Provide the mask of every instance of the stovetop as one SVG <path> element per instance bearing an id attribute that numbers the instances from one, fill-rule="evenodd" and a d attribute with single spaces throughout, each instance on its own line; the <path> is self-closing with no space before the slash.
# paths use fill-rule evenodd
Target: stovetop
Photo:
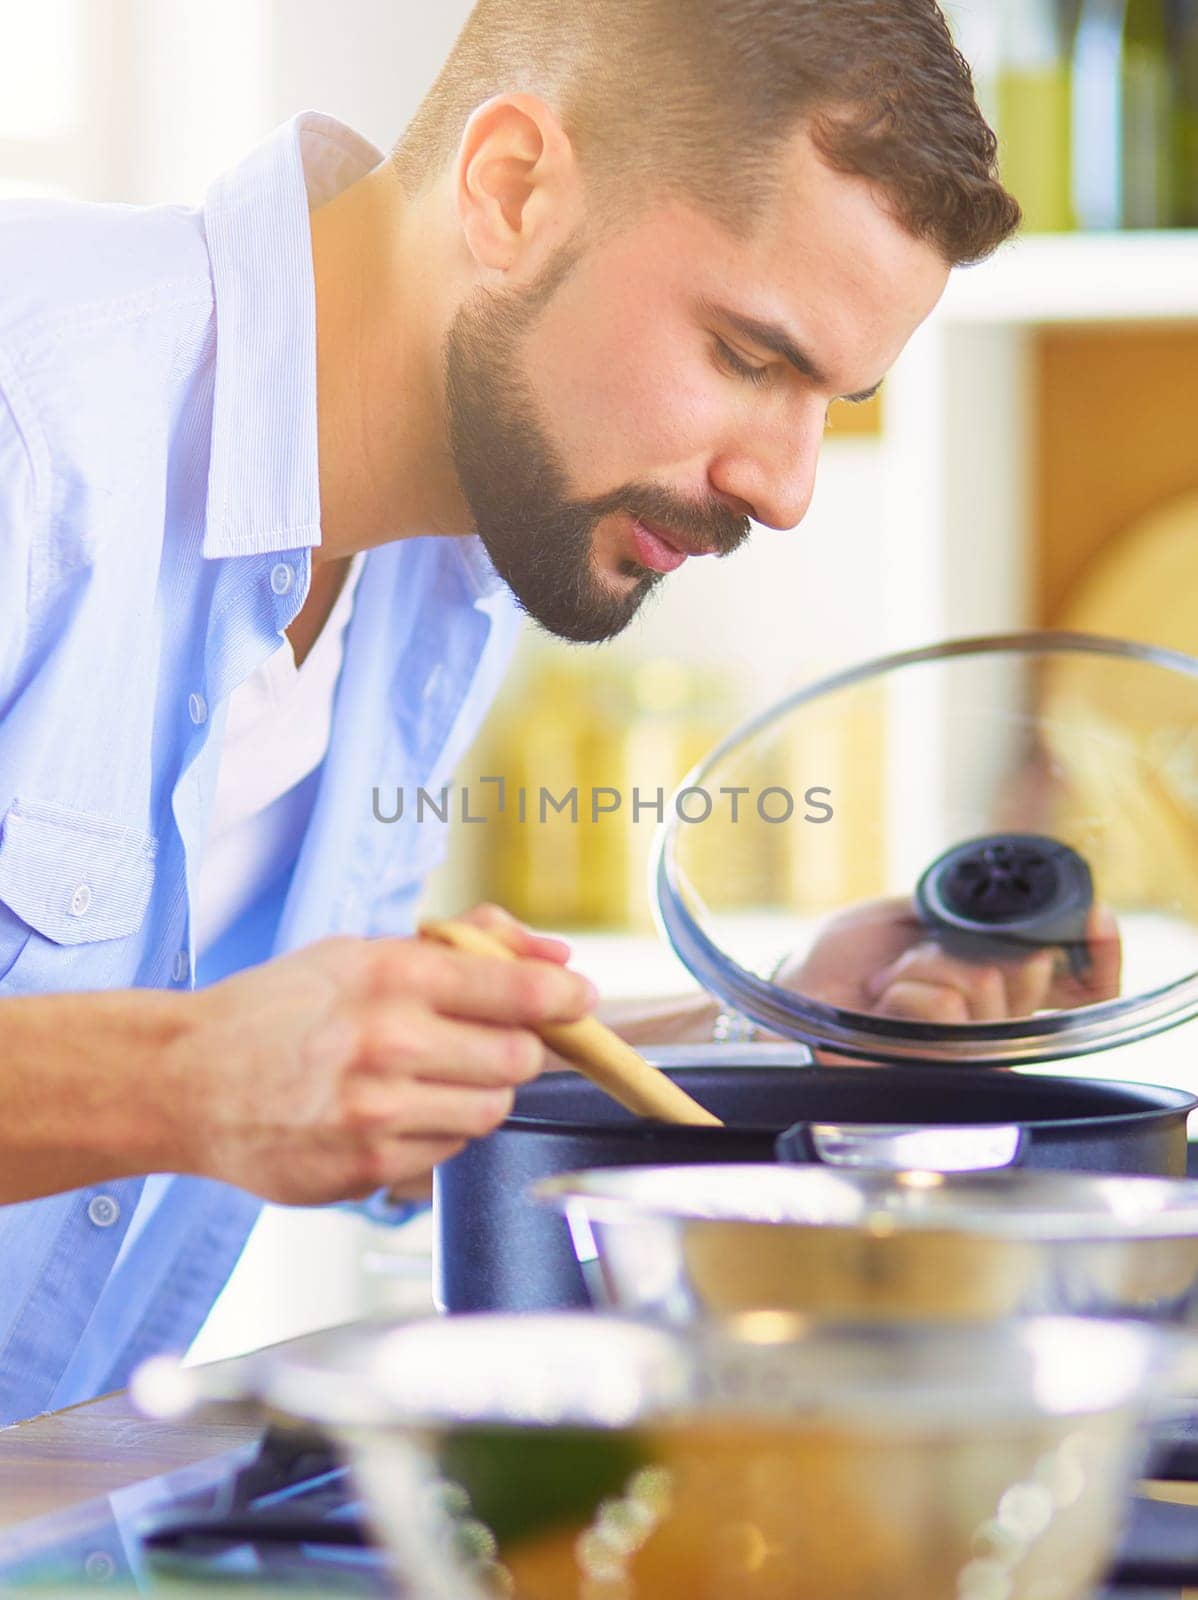
<path id="1" fill-rule="evenodd" d="M 325 1440 L 314 1434 L 268 1431 L 260 1442 L 118 1492 L 73 1510 L 0 1532 L 0 1593 L 64 1596 L 104 1588 L 107 1592 L 181 1596 L 212 1584 L 242 1586 L 259 1596 L 277 1592 L 405 1598 L 374 1544 L 348 1472 Z M 1107 1587 L 1093 1600 L 1177 1600 L 1198 1586 L 1198 1506 L 1137 1498 Z M 1198 1483 L 1198 1417 L 1158 1429 L 1151 1462 L 1155 1478 Z"/>
<path id="2" fill-rule="evenodd" d="M 253 1590 L 398 1597 L 402 1596 L 366 1531 L 347 1471 L 326 1441 L 316 1436 L 269 1430 L 260 1441 L 118 1491 L 105 1498 L 0 1532 L 0 1595 L 82 1593 L 101 1585 L 109 1593 L 179 1594 L 214 1583 L 236 1583 Z"/>

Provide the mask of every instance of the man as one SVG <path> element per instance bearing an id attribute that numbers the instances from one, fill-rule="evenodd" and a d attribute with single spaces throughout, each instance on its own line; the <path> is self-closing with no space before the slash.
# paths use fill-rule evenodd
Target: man
<path id="1" fill-rule="evenodd" d="M 829 403 L 871 393 L 941 294 L 951 266 L 992 252 L 1019 216 L 994 174 L 994 144 L 934 0 L 479 0 L 435 87 L 389 160 L 329 118 L 300 116 L 216 184 L 200 210 L 13 201 L 0 208 L 0 853 L 0 1421 L 76 1401 L 123 1382 L 138 1358 L 191 1339 L 237 1257 L 263 1197 L 299 1204 L 422 1190 L 430 1167 L 503 1119 L 515 1087 L 544 1066 L 535 1024 L 581 1016 L 595 1001 L 559 946 L 482 909 L 522 959 L 505 966 L 413 940 L 411 915 L 440 830 L 377 826 L 371 789 L 445 782 L 499 685 L 521 609 L 563 640 L 598 641 L 619 633 L 662 577 L 692 555 L 732 553 L 755 522 L 790 529 L 805 515 Z M 675 1032 L 710 1024 L 710 1009 L 670 1021 Z"/>

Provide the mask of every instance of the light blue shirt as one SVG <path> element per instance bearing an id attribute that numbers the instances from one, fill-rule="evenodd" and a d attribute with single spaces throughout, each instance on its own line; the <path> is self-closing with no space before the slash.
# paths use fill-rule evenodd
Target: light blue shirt
<path id="1" fill-rule="evenodd" d="M 424 877 L 445 851 L 445 827 L 433 817 L 378 822 L 372 792 L 441 788 L 470 743 L 507 665 L 520 619 L 476 538 L 399 540 L 368 555 L 346 637 L 328 750 L 313 786 L 312 810 L 287 872 L 198 966 L 191 925 L 229 694 L 274 651 L 309 591 L 310 548 L 320 543 L 314 290 L 308 207 L 333 196 L 384 159 L 369 143 L 331 119 L 307 113 L 284 126 L 211 189 L 202 208 L 95 205 L 50 199 L 0 203 L 0 996 L 203 983 L 329 934 L 407 934 Z M 0 1209 L 0 1423 L 76 1402 L 122 1384 L 144 1355 L 189 1344 L 238 1257 L 260 1205 L 253 1197 L 213 1181 L 176 1176 L 139 1210 L 140 1178 Z"/>

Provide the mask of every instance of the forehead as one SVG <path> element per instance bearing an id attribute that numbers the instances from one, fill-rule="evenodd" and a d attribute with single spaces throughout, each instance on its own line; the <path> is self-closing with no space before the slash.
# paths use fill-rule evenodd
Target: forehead
<path id="1" fill-rule="evenodd" d="M 756 319 L 782 324 L 822 369 L 835 378 L 840 393 L 865 389 L 880 379 L 944 291 L 949 269 L 932 246 L 908 233 L 867 180 L 829 168 L 805 133 L 798 133 L 783 152 L 777 196 L 749 234 L 734 235 L 708 215 L 679 200 L 666 200 L 635 223 L 630 242 L 638 257 L 637 277 L 645 290 L 697 303 L 714 301 Z"/>

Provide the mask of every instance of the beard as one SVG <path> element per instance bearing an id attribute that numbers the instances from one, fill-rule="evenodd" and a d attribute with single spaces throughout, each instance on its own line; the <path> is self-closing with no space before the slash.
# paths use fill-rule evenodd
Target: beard
<path id="1" fill-rule="evenodd" d="M 522 339 L 582 256 L 581 246 L 562 246 L 534 285 L 505 294 L 481 294 L 460 309 L 448 333 L 445 350 L 446 411 L 453 465 L 477 532 L 495 568 L 523 610 L 548 633 L 576 643 L 608 641 L 626 628 L 663 576 L 629 560 L 621 565 L 622 574 L 635 580 L 630 587 L 615 589 L 595 567 L 594 531 L 603 518 L 622 512 L 689 536 L 728 555 L 749 536 L 749 523 L 715 502 L 700 510 L 655 485 L 628 485 L 593 500 L 571 499 L 567 473 L 520 362 Z"/>

